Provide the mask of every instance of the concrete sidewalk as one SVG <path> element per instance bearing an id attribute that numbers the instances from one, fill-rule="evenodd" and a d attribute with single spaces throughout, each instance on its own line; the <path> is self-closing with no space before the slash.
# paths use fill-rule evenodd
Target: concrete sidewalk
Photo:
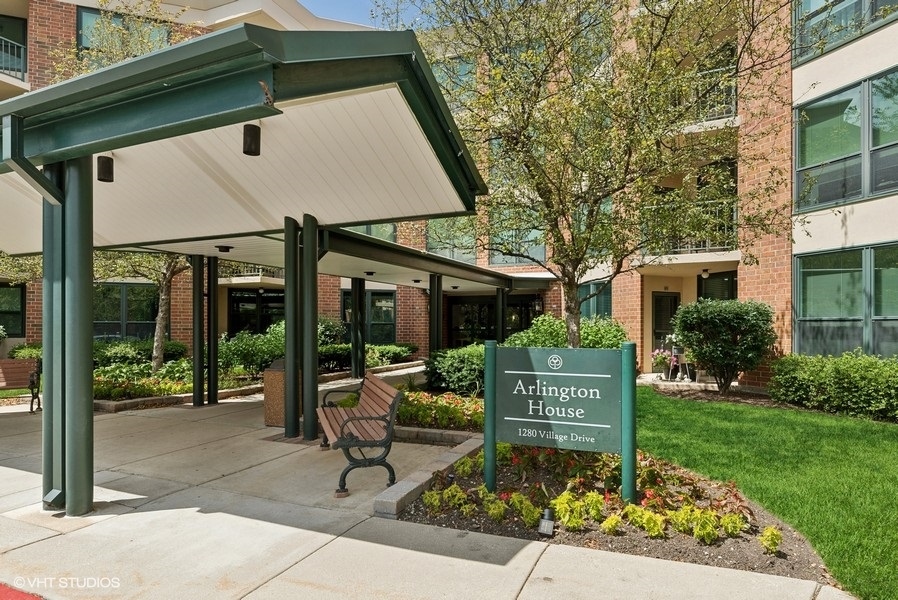
<path id="1" fill-rule="evenodd" d="M 852 598 L 841 591 L 812 582 L 412 524 L 373 516 L 375 501 L 385 490 L 386 472 L 383 468 L 359 469 L 348 475 L 349 498 L 335 499 L 332 494 L 345 461 L 340 451 L 320 451 L 316 442 L 282 441 L 282 429 L 264 427 L 261 393 L 200 408 L 185 406 L 95 415 L 95 512 L 80 518 L 41 510 L 41 416 L 28 414 L 26 406 L 0 408 L 0 599 L 5 597 L 3 584 L 46 598 L 374 598 L 607 599 L 759 599 L 832 600 Z M 399 481 L 391 490 L 412 489 L 402 482 L 446 459 L 447 447 L 396 442 L 390 456 Z"/>

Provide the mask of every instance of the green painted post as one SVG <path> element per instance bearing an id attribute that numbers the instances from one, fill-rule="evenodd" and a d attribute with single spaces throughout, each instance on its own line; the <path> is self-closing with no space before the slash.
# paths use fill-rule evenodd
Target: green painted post
<path id="1" fill-rule="evenodd" d="M 218 404 L 218 384 L 219 380 L 218 359 L 218 257 L 210 256 L 207 260 L 206 278 L 207 300 L 206 304 L 207 308 L 206 322 L 207 338 L 207 404 Z"/>
<path id="2" fill-rule="evenodd" d="M 192 283 L 192 345 L 193 367 L 192 379 L 193 383 L 192 402 L 193 406 L 202 406 L 204 402 L 204 361 L 205 355 L 203 329 L 204 331 L 203 310 L 204 266 L 204 257 L 200 255 L 191 255 L 188 260 L 191 267 Z"/>
<path id="3" fill-rule="evenodd" d="M 485 360 L 484 439 L 484 482 L 488 491 L 494 492 L 496 488 L 497 451 L 496 444 L 496 356 L 497 344 L 495 340 L 485 341 Z"/>
<path id="4" fill-rule="evenodd" d="M 63 292 L 64 288 L 63 263 L 63 221 L 62 206 L 45 200 L 43 204 L 43 240 L 42 341 L 43 390 L 44 396 L 42 421 L 43 431 L 43 498 L 48 508 L 59 509 L 65 506 L 65 406 L 63 392 L 64 375 L 62 361 L 65 326 Z M 57 188 L 64 188 L 64 162 L 44 166 L 44 174 Z"/>
<path id="5" fill-rule="evenodd" d="M 314 216 L 305 213 L 302 224 L 301 285 L 302 305 L 300 312 L 303 336 L 302 373 L 303 436 L 305 440 L 313 440 L 318 438 L 318 424 L 316 410 L 318 399 L 318 387 L 317 372 L 318 368 L 317 325 L 318 307 L 317 298 L 318 288 L 317 284 L 318 268 L 318 222 Z"/>
<path id="6" fill-rule="evenodd" d="M 637 499 L 636 480 L 636 451 L 637 453 L 635 404 L 636 398 L 636 344 L 632 342 L 624 342 L 621 346 L 621 358 L 622 362 L 621 375 L 621 397 L 622 402 L 621 411 L 621 441 L 622 471 L 622 499 L 628 503 L 635 503 Z"/>
<path id="7" fill-rule="evenodd" d="M 429 349 L 430 353 L 434 353 L 442 348 L 442 309 L 443 305 L 442 290 L 442 275 L 436 274 L 429 274 L 429 292 L 430 296 L 429 307 Z"/>
<path id="8" fill-rule="evenodd" d="M 365 329 L 366 325 L 365 286 L 365 279 L 354 276 L 351 280 L 351 308 L 350 323 L 351 345 L 351 372 L 353 378 L 363 378 L 365 374 L 366 351 L 365 346 L 366 342 Z"/>
<path id="9" fill-rule="evenodd" d="M 284 437 L 295 438 L 299 436 L 301 390 L 299 385 L 300 365 L 300 331 L 299 320 L 300 316 L 299 303 L 299 226 L 297 221 L 290 217 L 284 217 L 285 233 L 284 248 L 285 256 L 285 356 L 285 403 L 284 407 L 285 423 Z"/>
<path id="10" fill-rule="evenodd" d="M 66 161 L 65 200 L 63 204 L 64 224 L 65 315 L 67 328 L 63 347 L 65 412 L 66 436 L 65 499 L 67 516 L 81 516 L 93 510 L 93 366 L 92 351 L 93 295 L 93 157 L 89 155 Z"/>

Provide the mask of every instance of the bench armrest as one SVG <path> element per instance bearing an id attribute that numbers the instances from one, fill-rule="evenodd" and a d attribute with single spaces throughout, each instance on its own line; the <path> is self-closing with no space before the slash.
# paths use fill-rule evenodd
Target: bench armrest
<path id="1" fill-rule="evenodd" d="M 356 388 L 350 389 L 335 389 L 324 393 L 321 400 L 321 407 L 335 407 L 336 403 L 327 399 L 329 395 L 337 393 L 345 395 L 354 394 L 360 394 L 363 387 L 363 382 L 360 382 Z"/>

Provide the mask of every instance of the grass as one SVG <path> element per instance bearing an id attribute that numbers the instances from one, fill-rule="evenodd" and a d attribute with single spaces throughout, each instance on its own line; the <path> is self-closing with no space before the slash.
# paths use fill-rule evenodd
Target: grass
<path id="1" fill-rule="evenodd" d="M 0 398 L 7 398 L 20 396 L 27 395 L 30 397 L 31 392 L 27 387 L 22 389 L 0 389 Z"/>
<path id="2" fill-rule="evenodd" d="M 864 600 L 898 599 L 898 440 L 898 425 L 804 411 L 727 403 L 707 403 L 664 397 L 640 385 L 637 400 L 637 435 L 639 448 L 708 477 L 725 481 L 734 480 L 743 493 L 803 533 L 818 551 L 831 573 L 846 589 Z"/>

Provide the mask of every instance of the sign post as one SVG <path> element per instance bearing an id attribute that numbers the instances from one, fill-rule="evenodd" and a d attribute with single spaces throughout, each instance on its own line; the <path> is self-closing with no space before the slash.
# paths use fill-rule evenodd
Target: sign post
<path id="1" fill-rule="evenodd" d="M 495 491 L 496 441 L 525 445 L 622 454 L 622 497 L 627 503 L 636 501 L 635 476 L 636 439 L 635 432 L 635 344 L 627 342 L 618 350 L 542 348 L 498 348 L 493 340 L 486 343 L 484 453 L 485 486 L 491 491 Z"/>

